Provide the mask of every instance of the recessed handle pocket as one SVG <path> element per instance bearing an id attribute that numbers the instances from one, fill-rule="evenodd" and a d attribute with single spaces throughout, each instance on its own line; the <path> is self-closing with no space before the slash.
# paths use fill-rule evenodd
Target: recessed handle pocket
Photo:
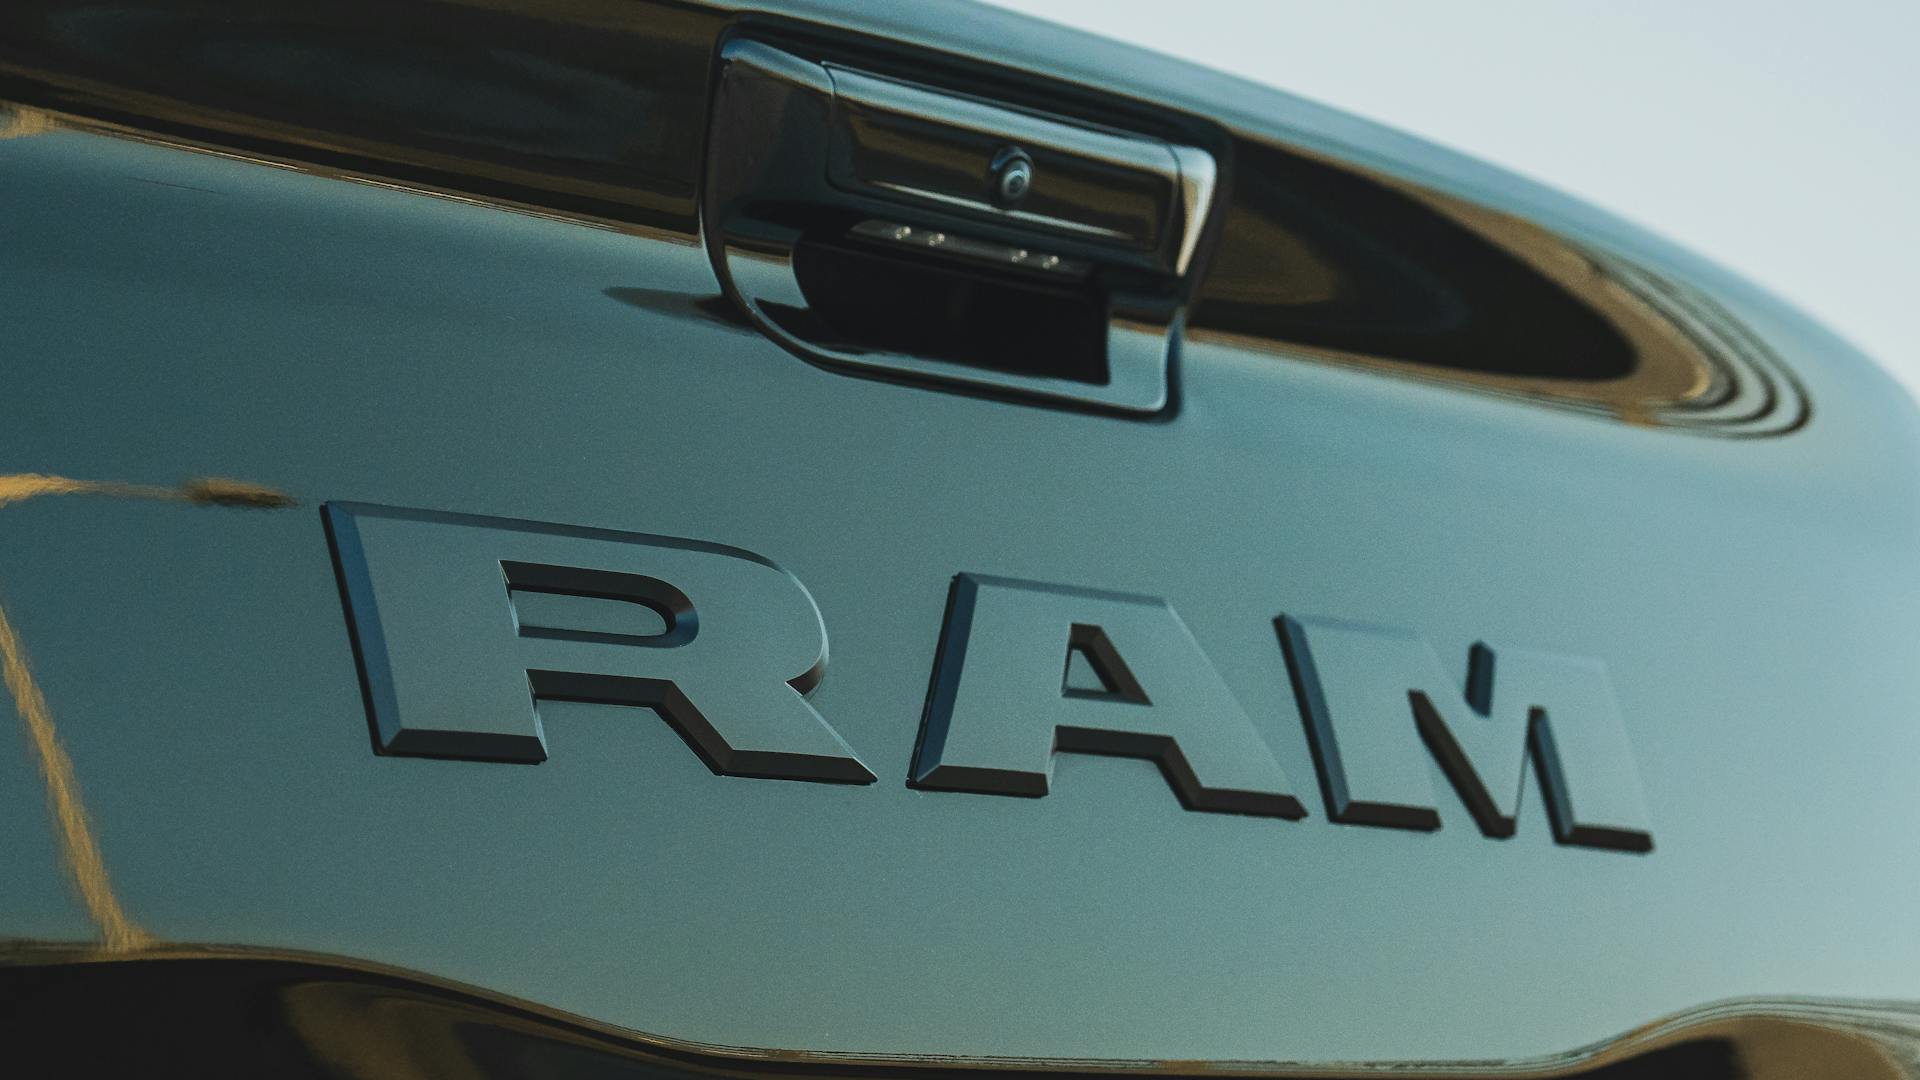
<path id="1" fill-rule="evenodd" d="M 723 48 L 702 204 L 707 242 L 723 285 L 762 330 L 797 354 L 828 367 L 1134 413 L 1155 413 L 1168 405 L 1170 365 L 1215 184 L 1214 158 L 1199 148 L 1032 112 L 804 58 L 759 42 L 738 40 Z"/>

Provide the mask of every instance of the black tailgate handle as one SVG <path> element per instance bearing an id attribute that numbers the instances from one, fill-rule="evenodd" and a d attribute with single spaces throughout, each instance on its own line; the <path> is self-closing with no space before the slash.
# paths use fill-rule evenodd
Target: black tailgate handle
<path id="1" fill-rule="evenodd" d="M 1169 371 L 1216 182 L 1214 156 L 1199 148 L 1050 116 L 800 57 L 763 43 L 736 39 L 722 48 L 702 204 L 704 237 L 724 288 L 764 332 L 803 358 L 834 368 L 1132 413 L 1157 413 L 1169 404 Z"/>

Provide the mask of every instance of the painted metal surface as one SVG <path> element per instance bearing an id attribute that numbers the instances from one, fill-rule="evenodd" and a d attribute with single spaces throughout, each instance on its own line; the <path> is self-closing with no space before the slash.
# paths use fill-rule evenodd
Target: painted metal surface
<path id="1" fill-rule="evenodd" d="M 1284 1063 L 1539 1058 L 1714 1001 L 1755 996 L 1920 999 L 1919 862 L 1909 858 L 1920 673 L 1906 644 L 1920 635 L 1920 452 L 1912 402 L 1848 346 L 1722 271 L 1533 189 L 1311 111 L 1288 116 L 1316 153 L 1345 138 L 1357 158 L 1543 223 L 1685 291 L 1789 365 L 1816 418 L 1769 439 L 1709 439 L 1286 356 L 1224 335 L 1195 335 L 1180 355 L 1178 411 L 1153 423 L 846 378 L 801 362 L 732 313 L 695 237 L 596 215 L 599 226 L 42 123 L 0 144 L 1 426 L 9 470 L 153 485 L 214 474 L 270 485 L 303 505 L 262 515 L 159 499 L 29 498 L 0 504 L 0 600 L 72 781 L 123 927 L 74 887 L 75 833 L 50 816 L 47 742 L 0 756 L 0 932 L 22 940 L 192 951 L 195 943 L 375 961 L 632 1033 L 802 1055 Z M 1657 845 L 1641 856 L 1557 843 L 1536 781 L 1521 786 L 1510 838 L 1489 838 L 1437 758 L 1421 758 L 1437 831 L 1343 825 L 1307 790 L 1304 820 L 1187 811 L 1151 760 L 1063 753 L 1040 800 L 907 785 L 955 572 L 1160 598 L 1173 607 L 1296 789 L 1317 771 L 1275 619 L 1325 617 L 1409 628 L 1461 689 L 1478 640 L 1605 662 Z M 319 505 L 363 502 L 694 540 L 754 551 L 805 583 L 828 631 L 831 667 L 806 700 L 878 776 L 865 787 L 716 776 L 669 723 L 604 703 L 541 702 L 548 759 L 535 766 L 376 755 Z M 942 26 L 951 48 L 973 47 L 1002 17 L 965 14 Z M 1231 88 L 1150 63 L 1139 78 L 1191 77 L 1202 105 Z M 901 15 L 832 11 L 860 30 Z M 1067 54 L 1054 70 L 1075 79 L 1095 60 Z"/>

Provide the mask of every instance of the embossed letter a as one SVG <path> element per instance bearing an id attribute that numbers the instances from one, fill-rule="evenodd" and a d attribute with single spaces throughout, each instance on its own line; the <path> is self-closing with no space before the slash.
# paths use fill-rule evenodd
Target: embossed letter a
<path id="1" fill-rule="evenodd" d="M 1056 751 L 1141 757 L 1156 761 L 1181 801 L 1193 809 L 1298 819 L 1306 814 L 1276 759 L 1181 620 L 1164 602 L 1151 598 L 966 574 L 956 577 L 910 784 L 918 788 L 1033 797 L 1047 794 Z M 1068 686 L 1068 666 L 1077 654 L 1089 664 L 1102 688 Z"/>

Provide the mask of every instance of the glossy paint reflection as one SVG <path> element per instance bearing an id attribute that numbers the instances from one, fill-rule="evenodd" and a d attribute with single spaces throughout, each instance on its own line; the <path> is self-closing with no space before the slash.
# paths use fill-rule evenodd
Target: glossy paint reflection
<path id="1" fill-rule="evenodd" d="M 48 105 L 110 120 L 135 120 L 153 130 L 202 138 L 229 149 L 283 155 L 324 166 L 366 166 L 379 175 L 644 225 L 689 229 L 693 226 L 693 177 L 705 120 L 705 77 L 721 14 L 669 3 L 593 0 L 565 5 L 381 2 L 256 4 L 229 0 L 120 4 L 20 0 L 0 10 L 0 80 L 20 85 Z"/>
<path id="2" fill-rule="evenodd" d="M 1799 384 L 1770 351 L 1712 301 L 1635 263 L 1580 244 L 1534 223 L 1400 180 L 1283 147 L 1247 142 L 1241 145 L 1239 184 L 1189 327 L 1197 337 L 1262 353 L 1335 363 L 1571 408 L 1634 422 L 1722 435 L 1780 434 L 1796 430 L 1810 410 Z"/>
<path id="3" fill-rule="evenodd" d="M 1206 73 L 1035 24 L 1009 34 L 1007 13 L 913 6 L 911 23 L 861 41 L 890 17 L 830 0 L 751 3 L 589 0 L 560 7 L 519 0 L 478 3 L 289 3 L 263 7 L 238 0 L 152 0 L 136 5 L 20 0 L 0 11 L 0 94 L 36 107 L 304 167 L 372 177 L 693 239 L 716 55 L 739 25 L 774 25 L 883 72 L 969 93 L 989 88 L 1009 100 L 1090 121 L 1146 116 L 1170 134 L 1221 148 L 1227 197 L 1196 251 L 1191 335 L 1273 362 L 1324 361 L 1637 423 L 1719 435 L 1770 435 L 1796 431 L 1811 415 L 1801 383 L 1726 310 L 1631 261 L 1485 199 L 1442 191 L 1404 163 L 1382 168 L 1308 145 L 1297 128 L 1325 122 L 1309 106 L 1262 87 L 1206 92 Z M 1480 166 L 1467 175 L 1488 194 L 1514 182 Z M 1393 138 L 1344 121 L 1348 142 L 1390 144 Z M 16 114 L 44 126 L 47 112 Z"/>
<path id="4" fill-rule="evenodd" d="M 5 1016 L 11 1059 L 57 1063 L 65 1073 L 136 1073 L 161 1059 L 198 1075 L 357 1078 L 418 1077 L 687 1080 L 717 1074 L 747 1080 L 798 1077 L 843 1080 L 984 1080 L 1011 1075 L 1077 1080 L 1130 1076 L 1324 1078 L 1379 1075 L 1609 1080 L 1906 1080 L 1919 1075 L 1920 1010 L 1872 1004 L 1779 1001 L 1734 1003 L 1670 1019 L 1605 1043 L 1548 1059 L 1506 1062 L 1392 1062 L 1278 1065 L 1158 1062 L 1047 1063 L 731 1049 L 666 1040 L 587 1024 L 573 1017 L 407 972 L 318 956 L 225 948 L 168 948 L 127 959 L 41 945 L 0 950 L 0 1000 L 11 1003 Z"/>

